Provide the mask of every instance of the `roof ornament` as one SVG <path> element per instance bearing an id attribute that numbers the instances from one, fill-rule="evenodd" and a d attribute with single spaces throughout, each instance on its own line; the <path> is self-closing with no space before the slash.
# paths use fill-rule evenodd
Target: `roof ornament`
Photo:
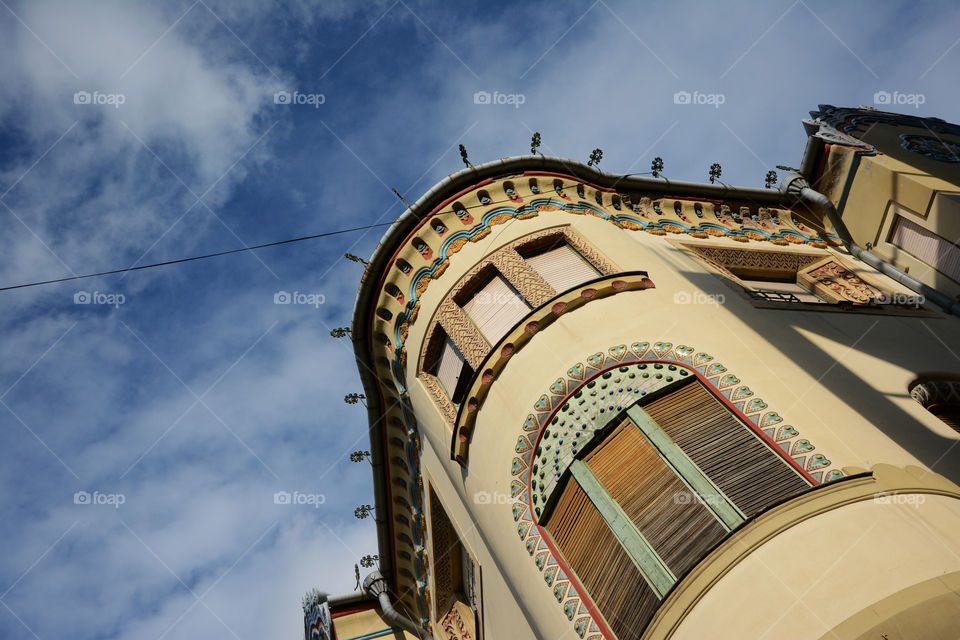
<path id="1" fill-rule="evenodd" d="M 587 163 L 590 168 L 595 166 L 599 169 L 599 163 L 602 158 L 603 154 L 602 150 L 599 148 L 595 148 L 591 153 L 589 157 L 588 163 Z"/>
<path id="2" fill-rule="evenodd" d="M 717 179 L 718 180 L 722 172 L 722 166 L 718 163 L 714 163 L 710 166 L 709 175 L 709 180 L 712 185 Z"/>
<path id="3" fill-rule="evenodd" d="M 361 263 L 366 267 L 368 266 L 368 262 L 360 257 L 353 254 L 348 253 L 344 253 L 345 258 L 354 262 Z"/>
<path id="4" fill-rule="evenodd" d="M 658 156 L 654 158 L 651 164 L 651 173 L 654 178 L 658 178 L 662 172 L 664 168 L 664 163 L 662 158 Z"/>

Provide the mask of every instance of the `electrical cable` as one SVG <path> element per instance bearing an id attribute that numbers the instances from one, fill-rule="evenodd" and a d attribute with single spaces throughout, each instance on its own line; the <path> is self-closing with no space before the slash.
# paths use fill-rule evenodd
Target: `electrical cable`
<path id="1" fill-rule="evenodd" d="M 69 281 L 128 272 L 194 261 L 258 249 L 288 244 L 319 238 L 392 225 L 393 222 L 381 223 L 300 237 L 252 246 L 156 263 L 81 275 L 1 287 L 0 291 L 4 291 Z"/>

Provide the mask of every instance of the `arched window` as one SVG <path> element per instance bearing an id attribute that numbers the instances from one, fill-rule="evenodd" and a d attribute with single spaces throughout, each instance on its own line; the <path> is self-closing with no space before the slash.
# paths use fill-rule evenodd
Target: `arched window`
<path id="1" fill-rule="evenodd" d="M 932 380 L 916 383 L 910 388 L 910 395 L 926 409 L 956 431 L 960 433 L 960 378 L 956 379 L 944 379 Z"/>
<path id="2" fill-rule="evenodd" d="M 574 409 L 560 411 L 538 443 L 531 489 L 538 520 L 567 564 L 619 639 L 638 638 L 674 585 L 718 543 L 750 517 L 813 486 L 812 480 L 747 424 L 691 372 L 678 366 L 653 363 L 621 368 L 620 383 L 606 374 L 569 399 L 570 406 L 598 403 L 595 415 L 604 414 L 592 425 L 581 421 Z M 630 406 L 623 406 L 625 396 L 639 400 Z"/>

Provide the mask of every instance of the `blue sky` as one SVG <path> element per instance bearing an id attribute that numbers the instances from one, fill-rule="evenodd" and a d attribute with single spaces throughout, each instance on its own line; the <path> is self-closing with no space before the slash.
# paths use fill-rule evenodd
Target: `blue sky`
<path id="1" fill-rule="evenodd" d="M 789 2 L 537 3 L 308 2 L 24 3 L 3 1 L 0 8 L 0 281 L 3 286 L 141 264 L 391 220 L 403 211 L 391 187 L 412 201 L 461 164 L 456 146 L 465 144 L 474 163 L 528 152 L 532 130 L 542 132 L 542 152 L 585 161 L 593 147 L 603 148 L 603 170 L 646 172 L 654 155 L 663 156 L 669 178 L 705 181 L 710 163 L 720 162 L 725 183 L 759 186 L 776 163 L 798 166 L 805 139 L 799 120 L 818 104 L 870 105 L 877 90 L 923 95 L 918 113 L 956 121 L 959 7 L 945 3 Z M 341 257 L 345 251 L 368 257 L 382 233 L 377 230 L 129 274 L 2 292 L 0 366 L 0 526 L 6 550 L 0 562 L 0 638 L 54 638 L 67 629 L 77 638 L 297 638 L 302 634 L 299 600 L 308 587 L 352 591 L 354 562 L 377 549 L 373 524 L 353 518 L 354 506 L 373 502 L 369 466 L 348 462 L 349 451 L 367 447 L 365 410 L 343 403 L 344 394 L 361 390 L 348 341 L 331 339 L 329 329 L 348 324 L 362 267 Z M 325 495 L 323 505 L 275 505 L 277 491 Z M 322 305 L 273 304 L 278 291 L 315 294 Z M 274 104 L 277 91 L 324 96 L 320 104 Z M 74 504 L 77 491 L 93 493 L 124 504 Z M 712 97 L 713 104 L 674 104 L 679 91 Z M 476 104 L 479 90 L 503 97 L 504 104 Z M 74 303 L 81 291 L 95 298 L 90 304 Z"/>

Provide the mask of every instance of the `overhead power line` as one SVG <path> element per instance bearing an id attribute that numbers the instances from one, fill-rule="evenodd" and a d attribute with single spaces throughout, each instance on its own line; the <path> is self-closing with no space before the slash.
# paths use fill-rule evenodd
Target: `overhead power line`
<path id="1" fill-rule="evenodd" d="M 308 240 L 392 225 L 393 221 L 311 235 L 280 241 L 202 255 L 145 265 L 48 280 L 1 287 L 0 292 L 17 289 L 89 278 L 141 270 L 200 260 L 237 253 L 298 242 Z M 493 205 L 515 202 L 511 197 L 501 200 L 493 200 L 485 204 L 463 205 L 464 210 L 485 209 Z M 394 190 L 397 196 L 410 208 L 412 208 L 400 194 Z M 547 192 L 533 195 L 548 196 Z"/>
<path id="2" fill-rule="evenodd" d="M 294 243 L 314 239 L 391 225 L 393 222 L 381 223 L 300 237 L 252 246 L 178 259 L 156 263 L 106 271 L 8 286 L 0 287 L 0 291 L 4 291 L 89 278 L 141 270 L 200 260 L 258 249 Z"/>

